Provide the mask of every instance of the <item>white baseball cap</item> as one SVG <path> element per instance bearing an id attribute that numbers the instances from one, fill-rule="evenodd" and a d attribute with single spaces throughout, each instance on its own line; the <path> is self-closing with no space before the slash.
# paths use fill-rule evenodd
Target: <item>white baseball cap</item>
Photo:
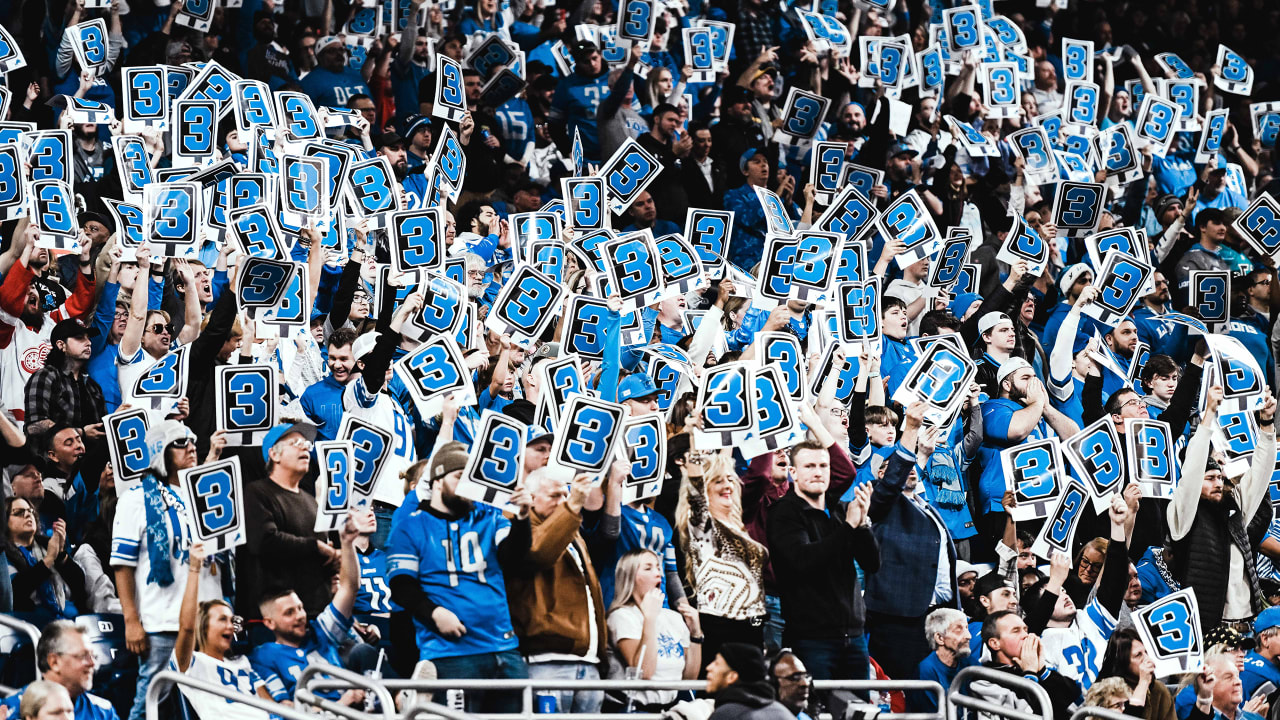
<path id="1" fill-rule="evenodd" d="M 1001 363 L 997 372 L 996 379 L 998 385 L 1003 383 L 1003 380 L 1012 374 L 1022 369 L 1032 369 L 1031 364 L 1024 359 L 1016 356 L 1008 359 Z"/>
<path id="2" fill-rule="evenodd" d="M 1008 323 L 1012 326 L 1012 320 L 1007 314 L 995 311 L 987 313 L 980 318 L 978 325 L 979 334 L 985 334 L 1002 323 Z"/>

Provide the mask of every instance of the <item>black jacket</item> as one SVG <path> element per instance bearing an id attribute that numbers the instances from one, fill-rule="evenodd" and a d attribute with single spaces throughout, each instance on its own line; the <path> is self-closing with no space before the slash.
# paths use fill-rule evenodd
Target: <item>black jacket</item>
<path id="1" fill-rule="evenodd" d="M 795 720 L 795 716 L 784 706 L 775 700 L 774 688 L 764 680 L 749 683 L 738 682 L 718 692 L 715 697 L 716 708 L 708 720 Z"/>
<path id="2" fill-rule="evenodd" d="M 827 504 L 830 514 L 813 508 L 792 489 L 771 507 L 767 523 L 767 532 L 773 568 L 777 581 L 788 637 L 832 639 L 863 632 L 865 617 L 865 608 L 853 562 L 858 561 L 865 573 L 874 573 L 880 568 L 880 554 L 876 538 L 869 527 L 852 528 L 845 522 L 842 508 L 829 495 Z"/>

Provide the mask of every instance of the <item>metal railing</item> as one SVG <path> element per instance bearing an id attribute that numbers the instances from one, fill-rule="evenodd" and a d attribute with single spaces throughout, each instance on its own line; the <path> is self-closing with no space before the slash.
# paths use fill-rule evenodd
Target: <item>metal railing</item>
<path id="1" fill-rule="evenodd" d="M 1133 716 L 1105 708 L 1094 706 L 1084 706 L 1077 709 L 1071 716 L 1070 720 L 1086 720 L 1089 718 L 1097 718 L 1100 720 L 1132 720 Z"/>
<path id="2" fill-rule="evenodd" d="M 41 637 L 40 629 L 32 624 L 8 615 L 0 614 L 0 625 L 8 628 L 17 633 L 26 635 L 30 638 L 32 652 L 34 676 L 37 680 L 41 678 L 36 650 Z"/>
<path id="3" fill-rule="evenodd" d="M 154 675 L 148 688 L 145 700 L 146 720 L 160 720 L 159 709 L 162 693 L 174 686 L 182 686 L 201 691 L 252 707 L 286 720 L 316 720 L 315 716 L 305 711 L 287 706 L 252 695 L 246 694 L 234 688 L 201 680 L 170 670 L 164 670 Z"/>
<path id="4" fill-rule="evenodd" d="M 961 669 L 952 682 L 947 697 L 951 705 L 1011 720 L 1044 720 L 1052 717 L 1052 703 L 1046 691 L 1036 683 L 1012 674 L 980 666 L 973 666 Z M 1007 689 L 1021 691 L 1031 696 L 1040 707 L 1039 714 L 1026 712 L 1010 708 L 964 694 L 961 690 L 976 680 L 987 682 Z"/>
<path id="5" fill-rule="evenodd" d="M 305 668 L 297 679 L 294 700 L 301 705 L 308 705 L 349 720 L 368 720 L 372 718 L 392 718 L 397 711 L 390 691 L 385 681 L 375 681 L 362 675 L 343 668 L 324 663 L 314 663 Z M 320 681 L 329 678 L 343 689 L 360 689 L 375 696 L 381 709 L 381 713 L 367 713 L 316 695 L 312 689 L 327 689 L 320 686 Z"/>
<path id="6" fill-rule="evenodd" d="M 608 720 L 659 720 L 664 716 L 653 713 L 537 713 L 535 696 L 538 691 L 572 690 L 577 691 L 701 691 L 706 689 L 706 681 L 590 680 L 547 679 L 440 679 L 436 680 L 382 679 L 376 683 L 393 692 L 409 690 L 425 693 L 456 689 L 464 691 L 505 691 L 521 693 L 521 711 L 517 713 L 484 713 L 483 717 L 498 720 Z M 887 720 L 948 720 L 946 690 L 934 681 L 820 680 L 812 682 L 814 691 L 836 690 L 888 692 L 897 691 L 930 693 L 939 710 L 931 713 L 883 713 L 877 717 Z M 350 677 L 359 679 L 360 683 L 345 682 L 337 677 L 317 677 L 321 673 L 304 674 L 298 680 L 297 702 L 309 704 L 317 691 L 343 690 L 368 686 L 369 680 L 350 672 Z M 370 720 L 373 716 L 348 710 L 340 715 L 350 720 Z"/>

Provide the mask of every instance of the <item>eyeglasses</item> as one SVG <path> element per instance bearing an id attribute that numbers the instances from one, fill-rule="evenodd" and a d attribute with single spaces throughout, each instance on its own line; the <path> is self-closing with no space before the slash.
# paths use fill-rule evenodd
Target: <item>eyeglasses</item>
<path id="1" fill-rule="evenodd" d="M 313 447 L 313 443 L 303 438 L 296 438 L 288 443 L 289 446 L 305 450 L 309 450 Z"/>
<path id="2" fill-rule="evenodd" d="M 358 294 L 353 296 L 352 301 L 354 303 L 369 304 L 371 300 L 370 296 L 366 294 Z"/>
<path id="3" fill-rule="evenodd" d="M 79 653 L 54 653 L 58 655 L 68 657 L 87 663 L 94 663 L 96 660 L 91 650 L 86 650 Z"/>
<path id="4" fill-rule="evenodd" d="M 482 270 L 471 270 L 466 273 L 468 277 L 478 280 L 482 280 L 486 276 L 486 271 Z"/>
<path id="5" fill-rule="evenodd" d="M 829 410 L 829 413 L 833 416 L 839 418 L 843 418 L 848 417 L 849 414 L 847 409 L 840 407 L 834 407 Z"/>
<path id="6" fill-rule="evenodd" d="M 779 676 L 778 681 L 785 681 L 797 683 L 808 683 L 812 678 L 811 674 L 807 672 L 798 672 L 785 676 Z"/>
<path id="7" fill-rule="evenodd" d="M 12 517 L 21 517 L 30 516 L 35 517 L 36 511 L 30 508 L 22 508 L 20 509 L 11 510 L 10 515 Z"/>
<path id="8" fill-rule="evenodd" d="M 1080 561 L 1080 569 L 1090 569 L 1094 571 L 1102 571 L 1105 562 L 1101 561 L 1094 562 L 1082 557 Z"/>
<path id="9" fill-rule="evenodd" d="M 187 437 L 182 437 L 170 443 L 169 447 L 177 449 L 187 449 L 192 443 L 191 438 Z"/>
<path id="10" fill-rule="evenodd" d="M 171 325 L 160 323 L 156 323 L 149 326 L 151 332 L 158 335 L 163 334 L 173 335 L 173 329 Z"/>
<path id="11" fill-rule="evenodd" d="M 1158 279 L 1154 281 L 1154 285 L 1158 288 L 1159 287 L 1165 287 L 1169 286 L 1168 281 L 1163 279 Z"/>
<path id="12" fill-rule="evenodd" d="M 119 318 L 123 318 L 128 317 L 129 313 L 129 309 L 119 309 L 115 311 L 114 317 L 118 319 Z"/>
<path id="13" fill-rule="evenodd" d="M 1121 408 L 1128 406 L 1128 405 L 1136 403 L 1141 407 L 1147 407 L 1148 403 L 1144 399 L 1139 397 L 1135 397 L 1126 402 L 1122 403 Z"/>

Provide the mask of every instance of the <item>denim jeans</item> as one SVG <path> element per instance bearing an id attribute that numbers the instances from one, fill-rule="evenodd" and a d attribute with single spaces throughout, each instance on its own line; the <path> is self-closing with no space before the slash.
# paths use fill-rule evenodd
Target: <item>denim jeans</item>
<path id="1" fill-rule="evenodd" d="M 776 595 L 765 595 L 765 604 L 767 616 L 764 627 L 764 641 L 766 652 L 770 656 L 780 651 L 783 646 L 782 642 L 785 625 L 781 611 L 780 598 Z"/>
<path id="2" fill-rule="evenodd" d="M 373 506 L 377 523 L 377 528 L 375 532 L 370 538 L 370 546 L 376 549 L 387 550 L 392 527 L 392 518 L 396 508 L 385 503 L 375 502 Z"/>
<path id="3" fill-rule="evenodd" d="M 515 650 L 433 659 L 438 679 L 524 679 L 529 677 L 527 667 L 521 655 Z M 467 690 L 464 693 L 465 711 L 469 713 L 517 713 L 521 711 L 521 691 L 504 692 Z M 437 693 L 435 703 L 446 704 L 445 693 Z"/>
<path id="4" fill-rule="evenodd" d="M 542 662 L 528 664 L 528 674 L 530 678 L 542 680 L 588 680 L 595 681 L 600 679 L 597 667 L 592 664 L 568 662 Z M 571 690 L 558 689 L 545 691 L 556 693 L 558 705 L 558 713 L 599 713 L 604 697 L 603 690 L 575 692 Z"/>
<path id="5" fill-rule="evenodd" d="M 147 633 L 149 648 L 145 658 L 140 658 L 137 692 L 128 720 L 144 720 L 146 716 L 146 706 L 145 701 L 148 688 L 151 680 L 157 673 L 166 668 L 173 653 L 177 633 Z"/>
<path id="6" fill-rule="evenodd" d="M 788 644 L 804 664 L 814 679 L 823 680 L 833 679 L 842 680 L 864 680 L 869 678 L 870 668 L 866 635 L 858 633 L 844 637 L 816 638 L 788 638 Z"/>

